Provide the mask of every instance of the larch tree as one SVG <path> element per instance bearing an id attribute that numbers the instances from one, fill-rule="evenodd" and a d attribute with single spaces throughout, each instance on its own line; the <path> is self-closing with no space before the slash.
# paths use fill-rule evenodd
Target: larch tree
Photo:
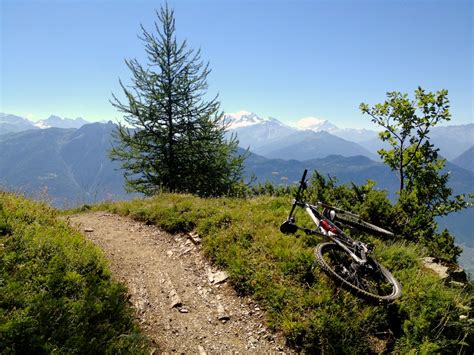
<path id="1" fill-rule="evenodd" d="M 241 181 L 245 156 L 237 154 L 238 141 L 235 136 L 225 137 L 226 128 L 217 95 L 209 101 L 206 97 L 208 87 L 207 77 L 210 72 L 209 65 L 202 62 L 199 51 L 188 48 L 186 41 L 180 43 L 176 40 L 174 11 L 166 5 L 157 12 L 158 22 L 155 22 L 155 32 L 149 32 L 143 26 L 141 39 L 144 43 L 148 61 L 146 65 L 142 65 L 137 59 L 126 60 L 126 64 L 132 73 L 131 84 L 126 86 L 120 81 L 125 98 L 123 102 L 114 94 L 111 104 L 124 114 L 123 118 L 126 124 L 119 123 L 114 135 L 115 143 L 110 152 L 111 160 L 122 161 L 127 190 L 152 195 L 158 191 L 185 192 L 205 196 L 214 196 L 232 193 L 233 189 Z"/>

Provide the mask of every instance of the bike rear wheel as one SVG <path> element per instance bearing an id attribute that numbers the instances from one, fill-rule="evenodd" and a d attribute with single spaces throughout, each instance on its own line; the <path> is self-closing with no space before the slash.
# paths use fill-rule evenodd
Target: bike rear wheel
<path id="1" fill-rule="evenodd" d="M 378 300 L 391 301 L 396 299 L 401 296 L 401 288 L 399 283 L 387 269 L 372 258 L 368 257 L 365 265 L 358 264 L 345 250 L 335 243 L 328 242 L 317 245 L 315 251 L 316 261 L 329 276 L 341 282 L 345 286 L 361 295 L 370 299 Z"/>

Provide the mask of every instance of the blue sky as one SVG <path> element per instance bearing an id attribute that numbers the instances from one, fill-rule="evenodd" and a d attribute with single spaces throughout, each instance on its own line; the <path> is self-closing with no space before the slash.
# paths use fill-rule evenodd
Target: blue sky
<path id="1" fill-rule="evenodd" d="M 471 1 L 446 0 L 392 1 L 295 1 L 170 0 L 169 4 L 175 9 L 178 40 L 186 39 L 192 48 L 201 48 L 203 59 L 210 62 L 212 72 L 208 79 L 210 96 L 219 93 L 222 109 L 228 112 L 247 110 L 263 116 L 272 116 L 287 122 L 310 116 L 327 119 L 340 127 L 368 127 L 370 119 L 361 115 L 358 107 L 361 102 L 372 104 L 383 101 L 387 91 L 396 90 L 412 94 L 418 85 L 430 90 L 449 89 L 453 125 L 473 122 L 473 6 Z M 1 0 L 0 14 L 1 46 L 0 111 L 29 117 L 36 120 L 55 114 L 65 117 L 83 117 L 90 121 L 120 119 L 120 114 L 109 103 L 112 93 L 121 94 L 117 80 L 129 81 L 130 74 L 124 62 L 125 58 L 136 58 L 145 64 L 143 43 L 138 39 L 141 24 L 148 29 L 152 28 L 161 1 L 61 0 Z"/>

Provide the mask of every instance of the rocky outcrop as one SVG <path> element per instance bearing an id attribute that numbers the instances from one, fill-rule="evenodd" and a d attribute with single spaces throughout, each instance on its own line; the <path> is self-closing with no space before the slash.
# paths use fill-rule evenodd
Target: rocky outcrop
<path id="1" fill-rule="evenodd" d="M 467 281 L 467 275 L 462 267 L 455 263 L 446 261 L 438 258 L 430 257 L 423 257 L 422 262 L 424 267 L 431 270 L 437 274 L 446 284 L 457 285 L 464 285 Z"/>

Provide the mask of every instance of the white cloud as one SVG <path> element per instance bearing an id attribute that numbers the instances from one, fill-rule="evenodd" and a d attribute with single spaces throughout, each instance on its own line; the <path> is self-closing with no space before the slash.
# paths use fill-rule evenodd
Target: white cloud
<path id="1" fill-rule="evenodd" d="M 314 117 L 306 117 L 297 121 L 296 124 L 297 127 L 302 129 L 309 128 L 320 125 L 326 122 L 326 120 Z"/>
<path id="2" fill-rule="evenodd" d="M 241 118 L 245 116 L 249 116 L 256 115 L 253 113 L 248 111 L 242 110 L 243 111 L 239 111 L 234 113 L 225 114 L 229 116 L 230 116 L 235 119 L 243 119 Z"/>

